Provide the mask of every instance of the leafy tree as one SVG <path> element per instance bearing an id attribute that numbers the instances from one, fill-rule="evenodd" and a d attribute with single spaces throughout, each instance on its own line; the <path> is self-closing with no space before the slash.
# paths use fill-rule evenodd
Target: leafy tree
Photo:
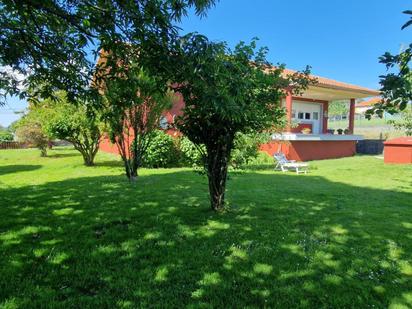
<path id="1" fill-rule="evenodd" d="M 408 108 L 401 113 L 401 119 L 397 120 L 389 120 L 388 123 L 394 126 L 396 130 L 404 131 L 406 136 L 412 136 L 412 106 L 411 104 Z"/>
<path id="2" fill-rule="evenodd" d="M 348 114 L 349 110 L 348 103 L 340 100 L 341 101 L 335 101 L 330 103 L 332 104 L 329 104 L 329 108 L 328 112 L 329 116 L 344 115 Z"/>
<path id="3" fill-rule="evenodd" d="M 159 120 L 161 115 L 164 110 L 171 107 L 172 100 L 170 95 L 165 94 L 167 86 L 162 79 L 150 76 L 139 64 L 138 50 L 130 46 L 127 52 L 123 53 L 120 58 L 114 57 L 112 52 L 104 62 L 109 73 L 106 73 L 106 80 L 103 86 L 106 103 L 104 118 L 108 126 L 109 135 L 112 142 L 116 144 L 125 166 L 126 174 L 129 180 L 135 181 L 138 175 L 138 169 L 142 164 L 144 156 L 152 140 L 153 135 L 152 132 L 159 127 Z"/>
<path id="4" fill-rule="evenodd" d="M 280 105 L 280 100 L 285 94 L 285 89 L 293 83 L 294 87 L 288 89 L 294 93 L 298 93 L 309 84 L 308 71 L 282 77 L 283 67 L 273 68 L 266 59 L 267 48 L 256 50 L 256 40 L 249 45 L 240 42 L 234 50 L 230 50 L 225 43 L 218 43 L 210 42 L 206 37 L 195 34 L 189 34 L 180 41 L 180 49 L 177 57 L 176 73 L 177 89 L 183 96 L 185 103 L 183 114 L 177 121 L 177 127 L 195 144 L 206 148 L 204 155 L 205 169 L 208 179 L 212 210 L 222 210 L 224 206 L 225 191 L 228 166 L 234 144 L 234 140 L 237 133 L 260 132 L 284 121 L 284 110 Z"/>
<path id="5" fill-rule="evenodd" d="M 74 148 L 81 153 L 86 166 L 90 166 L 94 165 L 94 160 L 99 148 L 99 144 L 102 134 L 103 125 L 99 119 L 99 115 L 85 103 L 79 102 L 75 105 L 68 102 L 65 93 L 61 92 L 55 96 L 60 99 L 56 101 L 50 99 L 42 101 L 37 108 L 41 108 L 47 111 L 48 116 L 44 121 L 43 125 L 50 136 L 60 139 L 68 141 L 73 144 Z"/>
<path id="6" fill-rule="evenodd" d="M 0 142 L 5 141 L 13 141 L 14 138 L 12 133 L 9 130 L 2 127 L 0 127 Z"/>
<path id="7" fill-rule="evenodd" d="M 387 70 L 392 70 L 384 75 L 380 76 L 380 78 L 382 101 L 374 106 L 373 108 L 367 111 L 366 115 L 369 119 L 375 113 L 382 117 L 385 111 L 394 114 L 405 109 L 407 105 L 412 99 L 412 73 L 411 69 L 412 49 L 412 43 L 406 49 L 402 51 L 397 55 L 392 55 L 391 53 L 387 52 L 379 58 L 380 62 L 386 65 Z M 402 29 L 409 27 L 412 23 L 412 10 L 408 10 L 403 12 L 404 13 L 411 16 L 408 22 L 403 25 Z"/>
<path id="8" fill-rule="evenodd" d="M 44 124 L 45 115 L 40 109 L 31 108 L 28 113 L 19 120 L 17 122 L 15 125 L 17 139 L 39 149 L 40 151 L 40 155 L 43 157 L 47 156 L 47 148 L 49 144 L 50 138 L 45 129 Z"/>
<path id="9" fill-rule="evenodd" d="M 174 23 L 187 13 L 188 8 L 194 8 L 198 15 L 202 15 L 214 4 L 214 0 L 82 0 L 63 1 L 59 0 L 26 1 L 2 0 L 0 4 L 0 67 L 7 68 L 0 71 L 0 87 L 4 99 L 8 95 L 16 95 L 49 98 L 58 90 L 66 90 L 69 101 L 89 99 L 96 96 L 96 89 L 89 86 L 100 70 L 100 66 L 94 66 L 100 50 L 113 50 L 126 48 L 118 42 L 126 42 L 140 47 L 140 64 L 158 73 L 168 68 L 169 51 L 170 43 L 176 39 L 178 32 Z M 32 87 L 29 93 L 24 85 Z"/>

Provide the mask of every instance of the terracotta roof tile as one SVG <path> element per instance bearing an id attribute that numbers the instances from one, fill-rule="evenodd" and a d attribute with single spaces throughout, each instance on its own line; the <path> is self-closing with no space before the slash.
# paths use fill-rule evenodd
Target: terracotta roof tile
<path id="1" fill-rule="evenodd" d="M 368 100 L 361 102 L 357 103 L 356 106 L 357 107 L 370 107 L 378 103 L 383 99 L 379 97 L 375 97 L 373 98 L 372 98 Z"/>
<path id="2" fill-rule="evenodd" d="M 374 96 L 379 95 L 379 91 L 372 89 L 355 85 L 338 81 L 331 79 L 319 76 L 314 75 L 310 75 L 310 77 L 318 79 L 317 80 L 317 82 L 316 86 L 320 87 L 350 91 L 355 91 L 367 94 Z M 286 75 L 290 75 L 296 72 L 298 72 L 297 71 L 289 69 L 284 69 L 283 74 Z"/>

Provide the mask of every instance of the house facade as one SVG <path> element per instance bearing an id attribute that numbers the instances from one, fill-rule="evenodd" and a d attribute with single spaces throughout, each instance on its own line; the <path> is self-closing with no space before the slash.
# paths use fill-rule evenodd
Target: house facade
<path id="1" fill-rule="evenodd" d="M 355 155 L 356 151 L 356 142 L 363 137 L 353 134 L 354 130 L 355 100 L 361 98 L 366 98 L 378 95 L 378 91 L 317 76 L 311 76 L 317 79 L 317 83 L 311 86 L 300 96 L 293 96 L 291 92 L 287 92 L 287 96 L 280 102 L 286 109 L 288 124 L 284 132 L 273 134 L 271 142 L 261 145 L 261 150 L 267 152 L 271 157 L 275 153 L 281 151 L 290 159 L 301 161 L 335 158 Z M 328 130 L 328 110 L 330 102 L 337 100 L 350 100 L 350 109 L 348 127 L 344 135 L 334 134 Z M 174 122 L 174 118 L 182 113 L 184 102 L 181 95 L 177 94 L 178 98 L 171 109 L 164 112 L 160 123 L 161 127 Z M 117 153 L 116 147 L 105 138 L 99 147 L 104 151 Z M 283 74 L 294 74 L 293 70 L 285 70 Z M 174 135 L 179 133 L 170 129 L 169 134 Z"/>
<path id="2" fill-rule="evenodd" d="M 370 109 L 376 104 L 382 101 L 382 98 L 378 97 L 376 97 L 360 102 L 358 102 L 355 106 L 355 114 L 361 115 L 365 115 L 366 112 Z"/>
<path id="3" fill-rule="evenodd" d="M 378 95 L 378 91 L 318 76 L 311 76 L 317 79 L 317 83 L 308 87 L 308 89 L 300 96 L 293 96 L 291 92 L 288 92 L 286 97 L 281 103 L 285 107 L 287 114 L 288 125 L 284 132 L 273 134 L 272 141 L 261 146 L 261 150 L 265 151 L 271 155 L 280 151 L 284 153 L 288 159 L 302 161 L 336 158 L 351 156 L 356 153 L 356 142 L 364 138 L 358 135 L 354 135 L 355 103 L 356 99 L 365 98 Z M 332 130 L 328 130 L 328 112 L 329 104 L 337 100 L 348 100 L 350 103 L 350 109 L 347 129 L 345 130 L 345 134 L 334 134 Z M 293 74 L 292 70 L 286 70 L 284 74 Z"/>

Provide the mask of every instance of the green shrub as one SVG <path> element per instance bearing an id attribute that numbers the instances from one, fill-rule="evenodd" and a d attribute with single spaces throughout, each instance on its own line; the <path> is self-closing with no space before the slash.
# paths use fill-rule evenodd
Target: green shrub
<path id="1" fill-rule="evenodd" d="M 167 134 L 161 130 L 156 130 L 153 134 L 150 144 L 143 159 L 143 166 L 150 168 L 162 168 L 180 166 L 199 168 L 203 167 L 203 160 L 201 151 L 186 137 L 174 138 Z M 267 134 L 255 133 L 247 134 L 237 133 L 234 144 L 235 143 L 231 158 L 230 163 L 233 168 L 242 168 L 251 163 L 256 164 L 255 161 L 259 154 L 259 146 L 263 143 L 267 142 L 268 138 Z M 206 151 L 203 145 L 202 147 L 202 151 Z"/>
<path id="2" fill-rule="evenodd" d="M 161 130 L 155 130 L 152 134 L 150 143 L 147 149 L 142 162 L 144 167 L 153 168 L 162 168 L 178 166 L 180 159 L 179 150 L 173 137 Z"/>
<path id="3" fill-rule="evenodd" d="M 237 133 L 234 142 L 234 148 L 231 155 L 230 163 L 233 168 L 242 168 L 258 157 L 260 145 L 267 142 L 269 138 L 268 134 L 262 133 L 251 133 L 247 134 L 241 133 Z"/>
<path id="4" fill-rule="evenodd" d="M 267 153 L 263 151 L 258 151 L 258 153 L 257 157 L 250 160 L 248 164 L 248 165 L 244 167 L 249 170 L 262 170 L 273 169 L 275 166 L 274 158 Z"/>
<path id="5" fill-rule="evenodd" d="M 9 141 L 13 141 L 14 138 L 12 133 L 8 131 L 4 130 L 1 130 L 0 133 L 0 142 Z"/>
<path id="6" fill-rule="evenodd" d="M 243 168 L 259 155 L 259 146 L 269 140 L 268 134 L 256 133 L 252 133 L 248 134 L 238 133 L 235 138 L 234 145 L 230 161 L 230 165 L 234 168 Z M 203 167 L 201 151 L 186 137 L 182 137 L 179 141 L 179 147 L 181 154 L 181 162 L 183 166 L 199 167 Z M 202 151 L 205 151 L 204 146 Z"/>
<path id="7" fill-rule="evenodd" d="M 201 167 L 203 166 L 203 162 L 202 155 L 198 148 L 186 137 L 181 137 L 178 142 L 178 146 L 180 150 L 180 160 L 182 165 L 184 166 L 197 167 Z M 203 145 L 202 147 L 203 151 L 205 151 L 205 147 Z"/>

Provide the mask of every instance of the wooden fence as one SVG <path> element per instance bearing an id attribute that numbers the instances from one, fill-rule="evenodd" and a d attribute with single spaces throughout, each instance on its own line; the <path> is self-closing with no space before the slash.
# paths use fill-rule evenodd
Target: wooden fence
<path id="1" fill-rule="evenodd" d="M 28 147 L 26 143 L 19 142 L 13 141 L 4 141 L 0 142 L 0 150 L 3 149 L 21 149 L 26 148 Z"/>

